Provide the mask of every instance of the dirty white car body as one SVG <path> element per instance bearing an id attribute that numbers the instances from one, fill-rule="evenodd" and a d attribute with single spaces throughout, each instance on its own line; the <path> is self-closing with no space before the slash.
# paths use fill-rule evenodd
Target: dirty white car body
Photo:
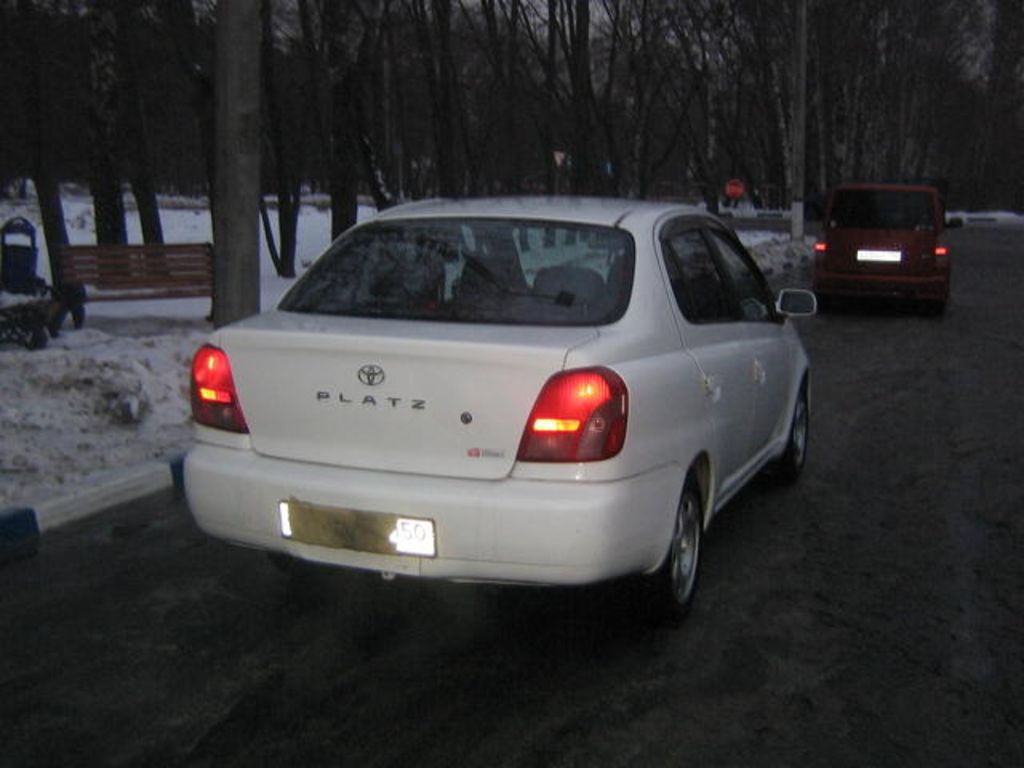
<path id="1" fill-rule="evenodd" d="M 320 563 L 419 577 L 542 584 L 583 584 L 634 574 L 651 574 L 658 601 L 679 614 L 689 605 L 696 583 L 701 533 L 730 497 L 771 461 L 793 479 L 803 464 L 807 436 L 808 360 L 786 312 L 813 313 L 813 296 L 793 291 L 771 298 L 762 277 L 731 232 L 715 219 L 689 207 L 618 200 L 517 198 L 421 202 L 393 208 L 341 236 L 282 301 L 279 308 L 215 331 L 194 364 L 193 395 L 197 443 L 184 463 L 188 503 L 200 527 L 216 538 Z M 701 305 L 707 278 L 679 255 L 694 247 L 718 265 L 718 306 Z M 474 280 L 484 298 L 469 298 Z"/>

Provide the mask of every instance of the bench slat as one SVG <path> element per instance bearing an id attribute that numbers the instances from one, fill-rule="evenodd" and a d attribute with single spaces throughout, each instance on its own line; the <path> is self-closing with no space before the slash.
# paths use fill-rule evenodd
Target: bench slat
<path id="1" fill-rule="evenodd" d="M 88 287 L 94 287 L 101 290 L 136 289 L 154 288 L 152 289 L 191 287 L 202 289 L 208 287 L 208 280 L 190 278 L 186 276 L 178 276 L 166 277 L 158 282 L 150 279 L 145 276 L 124 276 L 115 278 L 110 276 L 93 276 L 76 280 Z"/>
<path id="2" fill-rule="evenodd" d="M 106 294 L 101 291 L 90 297 L 94 301 L 141 301 L 160 298 L 183 298 L 206 297 L 210 295 L 209 291 L 201 288 L 184 290 L 168 291 L 156 289 L 149 291 L 122 292 Z"/>
<path id="3" fill-rule="evenodd" d="M 172 257 L 161 255 L 142 258 L 132 257 L 127 258 L 115 257 L 93 257 L 77 258 L 73 261 L 65 260 L 65 265 L 75 268 L 87 267 L 91 265 L 103 266 L 113 268 L 123 268 L 131 266 L 145 266 L 154 267 L 163 264 L 204 267 L 208 266 L 208 261 L 202 257 L 193 255 Z"/>
<path id="4" fill-rule="evenodd" d="M 212 252 L 212 246 L 208 243 L 174 243 L 170 244 L 127 244 L 105 245 L 69 245 L 63 246 L 62 250 L 69 253 L 78 254 L 108 254 L 139 253 L 155 253 L 162 252 L 170 254 L 177 253 L 201 253 Z"/>

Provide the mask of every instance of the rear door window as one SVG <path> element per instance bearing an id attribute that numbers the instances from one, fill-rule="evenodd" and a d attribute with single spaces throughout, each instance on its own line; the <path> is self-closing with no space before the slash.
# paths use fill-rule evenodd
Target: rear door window
<path id="1" fill-rule="evenodd" d="M 607 227 L 518 220 L 448 219 L 379 222 L 359 228 L 335 242 L 278 305 L 282 311 L 334 315 L 527 325 L 603 325 L 621 318 L 628 304 L 634 272 L 634 244 L 628 232 Z"/>
<path id="2" fill-rule="evenodd" d="M 834 193 L 827 226 L 836 228 L 915 230 L 932 230 L 935 226 L 935 214 L 932 195 L 922 190 L 895 190 L 839 189 Z"/>
<path id="3" fill-rule="evenodd" d="M 671 287 L 680 311 L 687 320 L 694 323 L 710 323 L 734 320 L 735 316 L 727 289 L 715 263 L 709 244 L 698 228 L 672 227 L 662 239 L 662 249 Z"/>
<path id="4" fill-rule="evenodd" d="M 776 318 L 771 292 L 763 276 L 749 256 L 719 225 L 683 221 L 667 226 L 661 238 L 662 250 L 671 287 L 683 316 L 693 324 L 735 321 L 770 321 Z"/>
<path id="5" fill-rule="evenodd" d="M 741 319 L 745 321 L 769 321 L 774 319 L 773 304 L 770 291 L 762 275 L 746 254 L 728 236 L 712 228 L 709 232 L 719 254 L 723 270 L 736 298 Z"/>

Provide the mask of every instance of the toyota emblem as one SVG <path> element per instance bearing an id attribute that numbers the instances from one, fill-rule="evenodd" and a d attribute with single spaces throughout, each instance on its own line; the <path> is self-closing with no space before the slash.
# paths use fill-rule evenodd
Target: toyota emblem
<path id="1" fill-rule="evenodd" d="M 358 378 L 360 382 L 368 386 L 375 386 L 384 382 L 385 378 L 385 372 L 381 366 L 373 364 L 369 364 L 361 367 L 358 372 Z"/>

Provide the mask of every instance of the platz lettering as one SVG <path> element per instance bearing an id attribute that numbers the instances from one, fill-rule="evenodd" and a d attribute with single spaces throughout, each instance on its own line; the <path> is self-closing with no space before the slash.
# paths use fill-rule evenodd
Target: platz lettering
<path id="1" fill-rule="evenodd" d="M 357 404 L 375 408 L 379 406 L 395 409 L 405 407 L 415 410 L 426 410 L 426 400 L 420 399 L 409 399 L 391 396 L 383 396 L 379 398 L 367 394 Z M 353 405 L 357 402 L 344 396 L 344 392 L 339 392 L 335 395 L 329 391 L 320 390 L 315 393 L 316 402 L 326 402 L 335 400 L 339 403 L 345 405 Z"/>

